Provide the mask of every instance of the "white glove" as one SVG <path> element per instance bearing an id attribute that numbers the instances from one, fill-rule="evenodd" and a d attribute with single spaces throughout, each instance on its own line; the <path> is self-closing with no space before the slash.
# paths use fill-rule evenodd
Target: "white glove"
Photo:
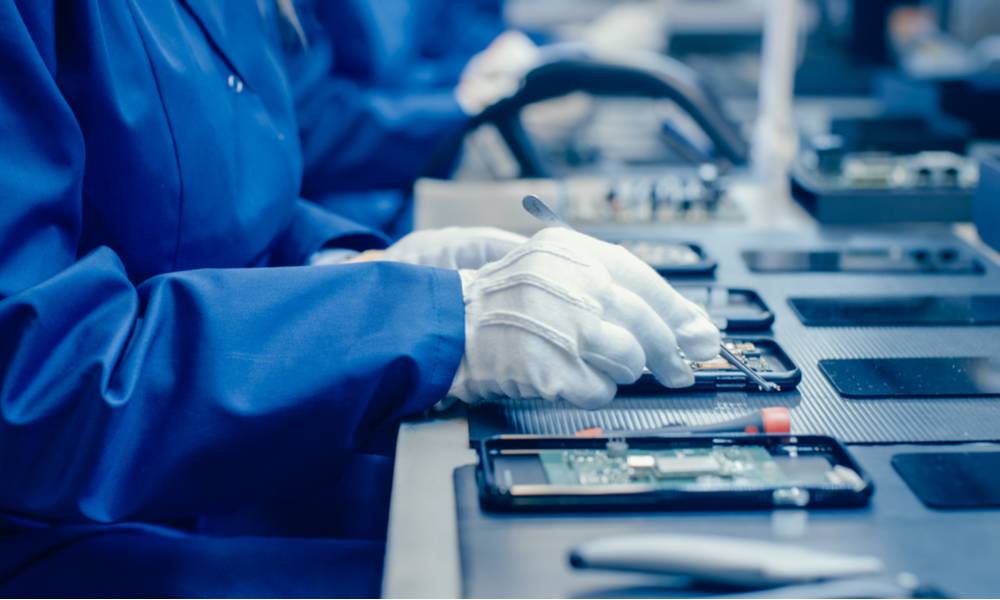
<path id="1" fill-rule="evenodd" d="M 455 93 L 457 101 L 466 114 L 475 115 L 499 101 L 514 94 L 518 89 L 525 74 L 538 63 L 540 55 L 538 47 L 523 33 L 516 31 L 506 31 L 498 36 L 488 47 L 473 57 L 464 69 Z"/>
<path id="2" fill-rule="evenodd" d="M 388 248 L 384 253 L 382 259 L 419 265 L 451 269 L 477 269 L 488 263 L 499 259 L 528 240 L 523 236 L 492 227 L 447 227 L 449 228 L 416 231 L 407 235 Z"/>
<path id="3" fill-rule="evenodd" d="M 618 53 L 626 51 L 665 52 L 668 40 L 668 26 L 666 8 L 663 3 L 641 2 L 620 2 L 589 23 L 580 37 L 585 44 L 594 49 L 602 49 Z"/>
<path id="4" fill-rule="evenodd" d="M 647 365 L 661 383 L 674 388 L 693 385 L 694 375 L 678 348 L 691 360 L 708 360 L 718 355 L 720 334 L 702 309 L 676 292 L 661 276 L 625 249 L 564 228 L 547 228 L 501 259 L 476 270 L 460 270 L 464 295 L 466 337 L 465 354 L 448 394 L 468 402 L 494 397 L 563 399 L 584 408 L 596 408 L 613 400 L 617 385 L 635 382 Z"/>

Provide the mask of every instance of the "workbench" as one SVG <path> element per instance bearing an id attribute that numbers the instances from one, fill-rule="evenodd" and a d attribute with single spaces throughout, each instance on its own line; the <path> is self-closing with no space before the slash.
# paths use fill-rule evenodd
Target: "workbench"
<path id="1" fill-rule="evenodd" d="M 957 406 L 957 420 L 950 426 L 947 408 L 932 413 L 946 436 L 935 440 L 936 424 L 925 431 L 912 422 L 910 428 L 880 439 L 876 431 L 861 432 L 851 449 L 875 478 L 876 492 L 871 507 L 857 512 L 671 513 L 663 512 L 609 517 L 551 516 L 504 516 L 479 512 L 469 467 L 477 460 L 469 445 L 469 428 L 462 410 L 406 421 L 399 431 L 382 594 L 387 597 L 424 597 L 503 596 L 560 597 L 640 594 L 665 595 L 663 589 L 644 587 L 637 576 L 573 573 L 565 557 L 572 545 L 596 535 L 651 530 L 693 532 L 765 538 L 792 537 L 803 544 L 818 543 L 823 548 L 875 552 L 893 569 L 912 571 L 948 593 L 960 596 L 991 596 L 1000 590 L 1000 511 L 937 511 L 924 507 L 889 466 L 891 454 L 904 451 L 992 450 L 991 440 L 1000 440 L 1000 418 L 994 419 L 991 404 Z M 750 184 L 740 197 L 750 219 L 744 224 L 700 231 L 699 236 L 733 237 L 737 234 L 780 240 L 851 238 L 859 231 L 821 228 L 788 196 Z M 918 227 L 859 232 L 872 238 L 914 233 L 932 239 L 961 239 L 991 263 L 983 290 L 1000 293 L 999 256 L 979 241 L 972 225 Z M 815 364 L 805 365 L 802 395 L 789 402 L 794 420 L 808 425 L 808 433 L 844 436 L 851 424 L 864 420 L 839 420 L 809 398 L 817 392 Z M 738 252 L 734 249 L 721 262 L 718 284 L 734 286 L 748 284 L 724 265 Z M 775 337 L 799 334 L 802 325 L 779 313 Z M 939 290 L 940 282 L 917 283 L 914 292 L 963 292 L 959 289 Z M 713 409 L 691 405 L 692 422 L 703 422 Z M 962 430 L 981 411 L 991 417 L 973 432 Z M 787 520 L 800 520 L 796 535 L 775 534 Z M 921 417 L 900 403 L 894 410 L 910 420 Z M 496 198 L 481 198 L 484 215 L 495 209 Z M 676 233 L 667 229 L 646 231 L 652 237 Z M 613 236 L 614 226 L 594 233 Z M 887 292 L 880 282 L 869 293 Z M 864 403 L 850 406 L 850 410 L 868 410 Z M 890 343 L 875 350 L 898 349 Z M 964 343 L 975 345 L 988 341 L 976 339 Z M 997 337 L 992 327 L 984 335 Z"/>

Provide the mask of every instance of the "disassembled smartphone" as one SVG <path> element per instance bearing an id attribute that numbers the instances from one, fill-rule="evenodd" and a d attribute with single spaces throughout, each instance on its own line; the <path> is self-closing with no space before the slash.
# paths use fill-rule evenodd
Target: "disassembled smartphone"
<path id="1" fill-rule="evenodd" d="M 721 356 L 708 361 L 689 361 L 695 376 L 695 382 L 692 387 L 676 389 L 662 386 L 649 371 L 641 376 L 639 380 L 632 384 L 619 386 L 619 392 L 626 395 L 647 394 L 661 394 L 673 391 L 759 391 L 759 385 Z M 768 381 L 775 383 L 783 390 L 787 391 L 795 388 L 801 380 L 801 372 L 780 346 L 773 339 L 741 336 L 737 338 L 727 338 L 723 343 L 730 351 L 748 367 L 760 374 Z"/>
<path id="2" fill-rule="evenodd" d="M 700 246 L 686 243 L 637 240 L 618 240 L 617 242 L 649 265 L 660 274 L 666 276 L 709 276 L 713 274 L 717 266 L 717 261 L 708 257 Z"/>
<path id="3" fill-rule="evenodd" d="M 499 436 L 483 440 L 478 448 L 479 460 L 477 471 L 481 502 L 485 507 L 500 510 L 549 510 L 645 508 L 666 510 L 765 509 L 781 507 L 852 507 L 865 505 L 873 492 L 873 483 L 841 443 L 829 436 L 750 435 L 729 434 L 704 436 L 591 438 L 515 436 Z"/>
<path id="4" fill-rule="evenodd" d="M 756 332 L 769 330 L 774 322 L 774 314 L 755 291 L 747 289 L 728 288 L 717 286 L 676 286 L 675 289 L 685 297 L 706 309 L 714 324 L 721 330 L 731 332 Z"/>

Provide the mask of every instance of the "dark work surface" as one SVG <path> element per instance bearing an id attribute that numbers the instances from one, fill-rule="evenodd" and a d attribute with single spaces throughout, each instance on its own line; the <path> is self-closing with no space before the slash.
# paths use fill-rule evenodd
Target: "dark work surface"
<path id="1" fill-rule="evenodd" d="M 1000 471 L 1000 452 L 957 452 L 935 453 L 920 452 L 896 455 L 892 461 L 893 467 L 925 505 L 939 509 L 972 508 L 1000 508 L 1000 479 L 997 475 Z"/>
<path id="2" fill-rule="evenodd" d="M 906 452 L 945 452 L 996 451 L 1000 446 L 981 444 L 851 447 L 852 452 L 875 481 L 876 490 L 869 508 L 852 510 L 694 513 L 566 514 L 505 514 L 480 511 L 473 467 L 464 467 L 455 471 L 463 597 L 657 597 L 704 595 L 696 590 L 663 587 L 672 580 L 647 575 L 575 571 L 568 565 L 567 554 L 574 545 L 602 536 L 635 533 L 690 533 L 789 541 L 818 549 L 879 555 L 891 572 L 908 571 L 952 597 L 997 597 L 1000 592 L 1000 510 L 935 510 L 924 507 L 889 464 L 894 454 Z"/>
<path id="3" fill-rule="evenodd" d="M 890 399 L 842 398 L 818 369 L 819 360 L 848 358 L 1000 356 L 1000 326 L 894 326 L 818 328 L 803 325 L 790 307 L 788 298 L 863 295 L 967 295 L 1000 294 L 1000 269 L 983 256 L 986 272 L 981 275 L 886 275 L 809 273 L 782 274 L 750 273 L 740 255 L 743 250 L 768 248 L 791 249 L 868 248 L 887 245 L 936 249 L 944 247 L 969 247 L 945 229 L 908 227 L 906 232 L 828 228 L 824 230 L 786 233 L 744 231 L 740 226 L 653 226 L 628 228 L 607 226 L 588 230 L 600 237 L 685 240 L 701 245 L 719 264 L 714 284 L 756 290 L 775 314 L 773 336 L 803 372 L 797 390 L 775 394 L 737 392 L 701 393 L 679 391 L 651 397 L 621 396 L 605 410 L 587 411 L 565 404 L 536 400 L 488 402 L 470 409 L 470 436 L 474 439 L 497 433 L 566 434 L 595 425 L 611 430 L 659 427 L 666 423 L 681 422 L 696 425 L 734 418 L 765 406 L 779 405 L 791 408 L 793 432 L 833 435 L 848 443 L 892 443 L 1000 440 L 1000 397 L 894 398 Z"/>
<path id="4" fill-rule="evenodd" d="M 871 398 L 977 396 L 1000 396 L 1000 365 L 995 358 L 896 358 L 892 359 L 841 359 L 820 361 L 820 369 L 842 396 Z"/>
<path id="5" fill-rule="evenodd" d="M 943 295 L 939 296 L 862 296 L 814 298 L 790 298 L 789 303 L 802 322 L 808 326 L 913 326 L 938 325 L 1000 325 L 1000 296 L 963 296 Z"/>

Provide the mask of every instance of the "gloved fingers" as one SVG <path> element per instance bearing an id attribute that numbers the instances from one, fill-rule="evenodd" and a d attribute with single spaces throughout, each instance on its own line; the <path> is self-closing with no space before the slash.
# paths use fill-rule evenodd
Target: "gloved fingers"
<path id="1" fill-rule="evenodd" d="M 693 385 L 694 381 L 693 373 L 689 365 L 679 352 L 677 337 L 667 325 L 645 300 L 630 290 L 621 286 L 611 285 L 601 294 L 600 301 L 605 309 L 604 318 L 619 325 L 631 333 L 643 349 L 646 359 L 646 364 L 660 382 L 669 387 L 678 388 Z"/>
<path id="2" fill-rule="evenodd" d="M 415 264 L 420 264 L 427 249 L 438 245 L 439 232 L 435 230 L 423 230 L 410 233 L 398 240 L 386 249 L 384 255 L 387 260 Z"/>
<path id="3" fill-rule="evenodd" d="M 516 30 L 507 30 L 496 37 L 489 46 L 471 59 L 468 64 L 463 75 L 485 77 L 494 77 L 498 76 L 518 78 L 525 72 L 538 62 L 541 52 L 535 43 L 523 33 Z"/>
<path id="4" fill-rule="evenodd" d="M 522 235 L 503 229 L 495 227 L 449 227 L 443 231 L 456 230 L 465 237 L 486 239 L 492 243 L 496 243 L 500 244 L 504 243 L 517 245 L 527 241 L 526 237 Z"/>
<path id="5" fill-rule="evenodd" d="M 581 358 L 592 367 L 602 372 L 617 384 L 629 384 L 634 382 L 641 376 L 646 363 L 646 357 L 643 348 L 632 333 L 614 323 L 595 318 L 593 323 L 582 330 L 579 342 L 579 353 Z"/>
<path id="6" fill-rule="evenodd" d="M 721 343 L 721 333 L 704 310 L 699 306 L 685 299 L 691 306 L 693 311 L 699 312 L 700 318 L 691 318 L 674 329 L 680 347 L 688 358 L 697 361 L 710 360 L 718 356 Z"/>
<path id="7" fill-rule="evenodd" d="M 618 387 L 609 376 L 597 370 L 584 365 L 583 369 L 573 370 L 559 374 L 552 374 L 552 376 L 560 379 L 561 385 L 557 396 L 578 407 L 590 410 L 600 408 L 610 403 L 614 398 Z"/>
<path id="8" fill-rule="evenodd" d="M 385 252 L 384 258 L 392 261 L 451 269 L 478 268 L 485 264 L 499 259 L 526 241 L 525 237 L 514 233 L 491 227 L 447 227 L 449 228 L 416 231 L 405 236 L 388 248 Z"/>
<path id="9" fill-rule="evenodd" d="M 717 355 L 721 335 L 702 309 L 684 297 L 671 286 L 652 268 L 621 246 L 601 241 L 581 233 L 562 228 L 548 228 L 536 234 L 536 238 L 547 240 L 577 251 L 601 262 L 617 283 L 635 294 L 648 304 L 676 336 L 679 346 L 689 358 L 696 360 L 709 360 Z"/>
<path id="10" fill-rule="evenodd" d="M 510 251 L 526 242 L 527 237 L 498 228 L 488 227 L 471 227 L 464 232 L 476 244 L 471 244 L 481 248 L 481 257 L 482 263 L 473 267 L 478 267 L 488 262 L 493 262 L 507 255 Z"/>
<path id="11" fill-rule="evenodd" d="M 708 360 L 717 356 L 720 339 L 719 331 L 700 307 L 680 294 L 660 275 L 648 265 L 623 248 L 622 251 L 634 260 L 623 260 L 619 268 L 612 271 L 616 281 L 645 300 L 675 334 L 679 346 L 689 358 L 696 360 Z"/>

